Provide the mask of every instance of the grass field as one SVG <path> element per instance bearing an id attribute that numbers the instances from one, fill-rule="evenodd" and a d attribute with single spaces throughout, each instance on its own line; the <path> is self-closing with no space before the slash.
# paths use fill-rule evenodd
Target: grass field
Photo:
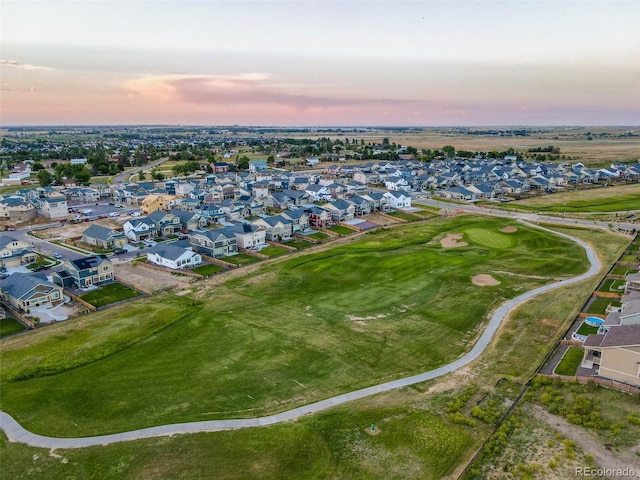
<path id="1" fill-rule="evenodd" d="M 519 307 L 500 329 L 500 337 L 473 366 L 468 377 L 464 372 L 410 388 L 392 391 L 287 424 L 241 431 L 177 436 L 75 450 L 56 450 L 60 458 L 50 455 L 49 451 L 6 442 L 4 435 L 0 434 L 0 453 L 3 459 L 3 471 L 7 478 L 49 479 L 54 478 L 86 479 L 100 472 L 100 479 L 123 479 L 206 478 L 215 470 L 217 478 L 232 479 L 354 479 L 400 478 L 404 480 L 422 480 L 446 477 L 457 478 L 456 467 L 466 462 L 488 435 L 489 427 L 481 421 L 473 427 L 459 425 L 446 418 L 445 407 L 470 382 L 490 386 L 512 398 L 557 338 L 573 320 L 580 307 L 598 282 L 594 280 L 552 291 Z M 183 297 L 172 297 L 165 308 L 155 302 L 147 307 L 148 323 L 139 321 L 145 300 L 128 305 L 136 307 L 128 317 L 110 310 L 113 320 L 94 315 L 80 319 L 70 333 L 66 324 L 53 325 L 52 343 L 45 345 L 46 351 L 55 350 L 58 344 L 71 340 L 82 343 L 81 331 L 90 323 L 96 329 L 95 338 L 109 338 L 138 326 L 140 339 L 152 336 L 162 325 L 189 310 L 190 301 Z M 506 478 L 512 470 L 502 471 L 505 465 L 526 465 L 537 460 L 534 454 L 547 439 L 533 428 L 539 423 L 535 416 L 527 415 L 516 422 L 520 427 L 509 439 L 508 457 L 494 458 L 488 468 Z M 562 229 L 567 233 L 580 237 L 594 245 L 607 268 L 621 254 L 624 239 L 601 231 Z M 625 408 L 638 408 L 625 402 L 627 395 L 602 388 L 609 397 L 603 407 L 613 413 L 621 401 Z M 43 331 L 36 331 L 21 340 L 23 348 L 33 348 L 27 359 L 39 354 Z M 574 473 L 573 460 L 567 460 L 560 467 L 565 479 Z M 364 432 L 373 422 L 381 432 L 373 437 Z M 466 403 L 469 410 L 485 393 L 480 391 Z M 562 449 L 562 445 L 552 432 L 547 437 Z M 557 448 L 546 455 L 545 465 L 556 454 Z M 429 429 L 421 422 L 428 417 Z M 448 443 L 453 438 L 460 446 Z M 125 340 L 113 340 L 111 346 Z M 28 337 L 31 346 L 23 345 Z"/>
<path id="2" fill-rule="evenodd" d="M 615 304 L 619 305 L 619 302 L 616 303 L 614 299 L 602 297 L 596 297 L 590 304 L 585 311 L 588 313 L 604 314 L 606 313 L 606 309 L 610 304 L 615 306 Z"/>
<path id="3" fill-rule="evenodd" d="M 611 274 L 614 275 L 625 275 L 638 272 L 638 270 L 630 267 L 624 266 L 616 266 L 616 267 L 612 269 Z"/>
<path id="4" fill-rule="evenodd" d="M 2 406 L 27 427 L 52 434 L 103 433 L 170 422 L 260 415 L 286 409 L 335 394 L 437 367 L 458 357 L 467 350 L 487 312 L 506 299 L 563 275 L 574 275 L 585 270 L 585 255 L 577 252 L 569 258 L 564 254 L 571 243 L 547 233 L 523 227 L 513 234 L 502 234 L 503 220 L 463 217 L 437 220 L 427 226 L 417 225 L 372 232 L 357 242 L 262 267 L 256 274 L 234 279 L 210 289 L 204 287 L 191 298 L 162 295 L 136 302 L 136 306 L 181 302 L 180 314 L 161 331 L 133 345 L 121 339 L 122 350 L 78 368 L 67 369 L 69 364 L 84 365 L 78 351 L 96 360 L 81 342 L 82 335 L 94 339 L 92 329 L 76 330 L 73 321 L 67 324 L 73 340 L 66 341 L 64 334 L 41 340 L 55 343 L 56 349 L 43 349 L 37 361 L 19 343 L 7 344 L 2 366 Z M 443 250 L 438 239 L 450 232 L 462 232 L 470 246 Z M 469 280 L 475 273 L 491 272 L 503 283 L 493 287 L 476 287 Z M 111 318 L 126 314 L 129 321 L 145 322 L 128 309 L 111 309 Z M 136 336 L 142 327 L 132 328 L 131 335 Z M 111 341 L 105 351 L 113 352 Z"/>
<path id="5" fill-rule="evenodd" d="M 580 334 L 581 335 L 585 335 L 596 334 L 598 330 L 598 327 L 591 326 L 585 323 L 582 323 L 580 327 L 578 329 L 576 333 Z"/>
<path id="6" fill-rule="evenodd" d="M 26 330 L 25 326 L 18 321 L 14 318 L 10 317 L 6 317 L 4 318 L 0 318 L 0 338 L 2 338 Z"/>
<path id="7" fill-rule="evenodd" d="M 640 183 L 603 188 L 601 187 L 575 191 L 564 191 L 523 200 L 510 202 L 506 208 L 514 208 L 542 213 L 546 212 L 567 213 L 595 212 L 599 213 L 616 212 L 624 212 L 632 210 L 640 210 Z"/>
<path id="8" fill-rule="evenodd" d="M 80 295 L 80 298 L 93 305 L 99 307 L 140 296 L 140 293 L 133 289 L 118 283 L 112 283 L 101 286 L 99 289 Z"/>
<path id="9" fill-rule="evenodd" d="M 206 265 L 201 265 L 191 269 L 194 272 L 204 276 L 210 275 L 221 272 L 226 270 L 225 268 L 219 265 L 215 264 L 204 264 Z"/>
<path id="10" fill-rule="evenodd" d="M 603 283 L 599 290 L 605 292 L 622 293 L 624 290 L 624 285 L 627 283 L 623 280 L 618 280 L 606 279 Z"/>
<path id="11" fill-rule="evenodd" d="M 559 375 L 564 375 L 571 376 L 575 375 L 576 371 L 582 360 L 584 353 L 584 349 L 579 347 L 570 347 L 565 354 L 560 362 L 556 368 L 555 373 Z"/>

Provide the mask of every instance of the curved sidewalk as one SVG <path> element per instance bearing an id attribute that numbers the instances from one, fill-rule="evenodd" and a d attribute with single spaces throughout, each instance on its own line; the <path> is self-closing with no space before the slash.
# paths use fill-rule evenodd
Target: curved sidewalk
<path id="1" fill-rule="evenodd" d="M 263 426 L 297 419 L 308 414 L 312 414 L 355 400 L 434 379 L 457 370 L 478 358 L 492 340 L 500 324 L 514 308 L 536 296 L 554 289 L 582 281 L 598 273 L 602 266 L 594 251 L 582 240 L 542 227 L 523 222 L 528 225 L 571 240 L 581 246 L 586 252 L 590 267 L 588 271 L 578 276 L 536 288 L 504 303 L 495 311 L 483 333 L 470 351 L 455 361 L 430 371 L 354 391 L 306 405 L 274 415 L 248 419 L 215 420 L 164 425 L 109 435 L 75 438 L 56 438 L 34 434 L 26 430 L 7 413 L 0 411 L 0 427 L 12 442 L 19 442 L 36 447 L 57 449 L 86 447 L 154 437 L 201 432 L 209 432 Z"/>

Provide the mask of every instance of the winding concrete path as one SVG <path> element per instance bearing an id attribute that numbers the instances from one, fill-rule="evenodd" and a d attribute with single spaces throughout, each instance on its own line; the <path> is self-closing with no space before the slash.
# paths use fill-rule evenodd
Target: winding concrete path
<path id="1" fill-rule="evenodd" d="M 108 435 L 76 438 L 56 438 L 34 434 L 25 429 L 7 413 L 0 412 L 0 427 L 11 441 L 24 443 L 36 447 L 55 449 L 80 448 L 155 437 L 202 432 L 209 432 L 263 426 L 294 420 L 309 414 L 313 414 L 348 402 L 377 394 L 431 380 L 459 369 L 478 358 L 492 340 L 501 323 L 514 308 L 536 296 L 554 289 L 579 282 L 597 274 L 601 267 L 600 262 L 595 253 L 585 242 L 565 234 L 523 222 L 530 226 L 547 231 L 574 241 L 585 250 L 590 264 L 589 270 L 581 275 L 536 288 L 506 302 L 497 309 L 477 342 L 469 352 L 453 362 L 430 371 L 354 391 L 306 405 L 274 415 L 247 419 L 215 420 L 165 425 Z"/>

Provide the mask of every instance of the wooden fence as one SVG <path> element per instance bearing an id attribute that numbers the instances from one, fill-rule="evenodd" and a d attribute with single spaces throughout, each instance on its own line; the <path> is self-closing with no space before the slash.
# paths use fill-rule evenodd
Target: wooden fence
<path id="1" fill-rule="evenodd" d="M 27 317 L 16 310 L 9 304 L 5 302 L 0 302 L 0 305 L 13 317 L 29 329 L 34 329 L 37 324 L 32 320 Z"/>
<path id="2" fill-rule="evenodd" d="M 606 298 L 616 299 L 620 299 L 622 295 L 618 293 L 613 292 L 595 291 L 593 293 L 595 297 Z"/>
<path id="3" fill-rule="evenodd" d="M 82 305 L 91 311 L 95 311 L 96 309 L 97 308 L 93 305 L 87 302 L 78 296 L 66 290 L 65 289 L 65 294 L 69 296 L 73 301 Z"/>
<path id="4" fill-rule="evenodd" d="M 290 252 L 293 252 L 298 250 L 294 247 L 276 242 L 272 241 L 266 241 L 267 244 L 275 246 L 281 248 L 285 249 Z"/>
<path id="5" fill-rule="evenodd" d="M 552 375 L 545 375 L 539 374 L 545 377 L 559 379 L 566 382 L 576 382 L 581 384 L 585 384 L 592 382 L 601 386 L 618 390 L 627 393 L 636 395 L 640 395 L 640 388 L 612 380 L 596 377 L 573 376 L 559 375 L 556 374 Z"/>
<path id="6" fill-rule="evenodd" d="M 119 283 L 120 283 L 148 296 L 152 296 L 153 292 L 145 287 L 134 283 L 121 276 L 114 276 L 115 280 Z"/>
<path id="7" fill-rule="evenodd" d="M 240 248 L 239 251 L 241 253 L 264 260 L 268 260 L 270 257 L 266 255 L 262 254 L 258 252 L 252 251 L 242 248 Z"/>

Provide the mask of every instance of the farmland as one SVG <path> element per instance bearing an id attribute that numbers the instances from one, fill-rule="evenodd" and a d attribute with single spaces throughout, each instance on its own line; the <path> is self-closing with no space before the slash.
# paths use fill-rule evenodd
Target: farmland
<path id="1" fill-rule="evenodd" d="M 505 299 L 561 276 L 572 276 L 584 270 L 586 262 L 582 253 L 568 258 L 563 253 L 571 244 L 550 234 L 523 227 L 510 234 L 500 233 L 505 221 L 464 217 L 366 234 L 360 241 L 264 266 L 255 276 L 235 278 L 210 290 L 205 283 L 180 297 L 170 293 L 135 302 L 136 309 L 116 307 L 110 311 L 111 320 L 125 315 L 127 327 L 103 344 L 91 333 L 108 319 L 100 315 L 80 329 L 72 321 L 49 337 L 44 331 L 34 345 L 24 349 L 19 342 L 7 343 L 3 354 L 2 407 L 28 428 L 48 434 L 70 435 L 103 433 L 178 421 L 254 416 L 280 411 L 345 391 L 433 368 L 453 360 L 469 348 L 488 312 Z M 149 335 L 145 320 L 149 311 L 163 304 L 175 306 L 181 314 L 162 319 L 165 326 Z M 450 232 L 462 232 L 468 247 L 442 249 L 439 240 Z M 478 272 L 490 272 L 502 283 L 493 287 L 476 287 L 469 278 Z M 39 359 L 34 362 L 30 350 L 46 344 Z M 520 261 L 516 264 L 510 260 L 515 253 Z M 544 247 L 545 257 L 535 253 Z M 90 338 L 92 349 L 84 345 Z"/>

